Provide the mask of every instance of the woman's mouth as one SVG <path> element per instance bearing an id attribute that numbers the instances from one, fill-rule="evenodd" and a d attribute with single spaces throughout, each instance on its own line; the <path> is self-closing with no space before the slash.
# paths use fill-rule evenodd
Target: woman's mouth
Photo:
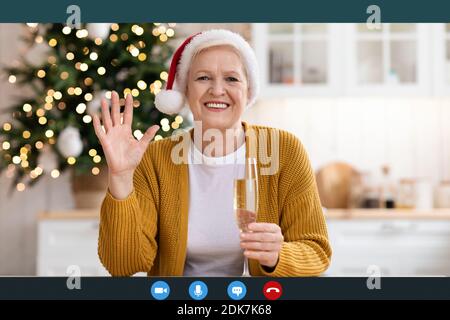
<path id="1" fill-rule="evenodd" d="M 230 105 L 226 103 L 212 102 L 207 102 L 209 103 L 204 103 L 204 106 L 210 111 L 216 112 L 220 112 L 228 108 Z"/>

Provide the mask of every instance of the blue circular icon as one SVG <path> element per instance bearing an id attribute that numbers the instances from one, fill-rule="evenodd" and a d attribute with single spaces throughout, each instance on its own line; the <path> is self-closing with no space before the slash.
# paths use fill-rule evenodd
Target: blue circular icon
<path id="1" fill-rule="evenodd" d="M 164 300 L 169 296 L 170 292 L 170 288 L 168 284 L 166 282 L 162 281 L 158 281 L 154 283 L 153 284 L 151 288 L 151 294 L 155 300 Z"/>
<path id="2" fill-rule="evenodd" d="M 194 281 L 189 287 L 189 294 L 193 300 L 202 300 L 206 297 L 208 293 L 208 289 L 206 284 L 204 282 L 200 281 Z"/>
<path id="3" fill-rule="evenodd" d="M 230 283 L 227 290 L 228 295 L 231 299 L 235 300 L 239 300 L 243 299 L 246 295 L 247 290 L 245 284 L 240 281 L 235 281 L 231 283 Z"/>

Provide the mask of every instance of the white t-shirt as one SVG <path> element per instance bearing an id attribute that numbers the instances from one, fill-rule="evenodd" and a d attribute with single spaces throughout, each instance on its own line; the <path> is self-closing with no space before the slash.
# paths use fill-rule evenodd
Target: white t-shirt
<path id="1" fill-rule="evenodd" d="M 189 152 L 189 206 L 187 252 L 184 272 L 184 276 L 241 276 L 243 269 L 243 252 L 240 246 L 240 233 L 235 219 L 233 207 L 233 182 L 236 175 L 243 175 L 242 166 L 236 165 L 245 163 L 245 143 L 234 152 L 222 157 L 208 157 L 203 155 L 192 142 Z"/>

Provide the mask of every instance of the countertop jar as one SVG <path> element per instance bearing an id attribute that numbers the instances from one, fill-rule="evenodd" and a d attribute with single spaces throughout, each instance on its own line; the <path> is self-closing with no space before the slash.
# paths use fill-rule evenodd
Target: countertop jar
<path id="1" fill-rule="evenodd" d="M 450 208 L 450 181 L 441 181 L 441 182 L 436 189 L 435 206 L 438 208 Z"/>
<path id="2" fill-rule="evenodd" d="M 412 179 L 401 179 L 399 182 L 397 196 L 396 208 L 405 209 L 411 209 L 415 208 L 417 196 L 416 192 L 416 180 Z"/>

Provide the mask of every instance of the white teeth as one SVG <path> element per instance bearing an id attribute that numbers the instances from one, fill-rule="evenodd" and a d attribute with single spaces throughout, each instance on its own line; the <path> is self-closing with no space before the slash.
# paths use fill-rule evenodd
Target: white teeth
<path id="1" fill-rule="evenodd" d="M 213 108 L 224 109 L 228 107 L 228 105 L 227 104 L 219 103 L 206 103 L 206 106 L 209 108 Z"/>

